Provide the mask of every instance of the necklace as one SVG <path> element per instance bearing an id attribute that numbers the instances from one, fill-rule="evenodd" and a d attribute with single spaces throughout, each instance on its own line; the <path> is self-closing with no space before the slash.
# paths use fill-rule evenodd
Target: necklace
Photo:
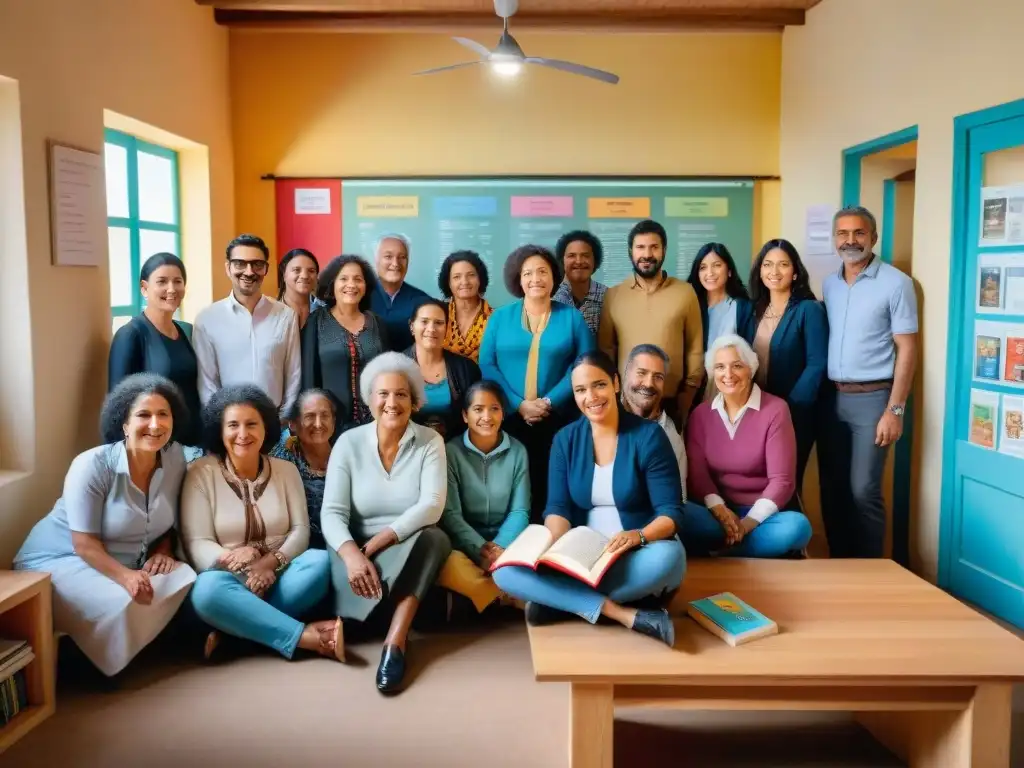
<path id="1" fill-rule="evenodd" d="M 785 311 L 785 307 L 778 311 L 770 304 L 766 309 L 764 313 L 764 318 L 770 320 L 775 320 L 780 319 L 784 315 Z"/>

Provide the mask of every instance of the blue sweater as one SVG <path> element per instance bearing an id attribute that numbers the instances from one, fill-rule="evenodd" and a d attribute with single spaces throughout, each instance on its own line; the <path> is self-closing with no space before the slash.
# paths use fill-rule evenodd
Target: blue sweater
<path id="1" fill-rule="evenodd" d="M 570 366 L 577 356 L 595 348 L 595 341 L 579 309 L 552 301 L 549 321 L 540 339 L 537 387 L 538 397 L 549 397 L 555 409 L 567 407 L 572 400 Z M 527 360 L 533 336 L 523 325 L 523 299 L 495 310 L 487 324 L 480 347 L 479 362 L 483 378 L 493 380 L 501 386 L 512 410 L 517 410 L 524 399 Z"/>
<path id="2" fill-rule="evenodd" d="M 423 301 L 430 298 L 429 294 L 404 281 L 393 301 L 378 282 L 371 293 L 370 306 L 371 311 L 383 320 L 386 331 L 390 350 L 402 352 L 414 343 L 409 323 L 416 309 Z"/>
<path id="3" fill-rule="evenodd" d="M 683 521 L 682 492 L 678 467 L 669 439 L 659 424 L 624 411 L 620 408 L 619 434 L 613 468 L 612 493 L 624 530 L 641 529 L 657 517 L 668 516 L 676 525 L 677 533 L 681 531 Z M 592 428 L 587 418 L 582 415 L 578 420 L 560 430 L 555 437 L 550 456 L 548 498 L 544 516 L 555 515 L 568 519 L 574 527 L 585 525 L 592 506 L 592 488 L 595 462 Z"/>
<path id="4" fill-rule="evenodd" d="M 826 375 L 828 354 L 829 328 L 825 309 L 818 300 L 806 299 L 790 303 L 773 334 L 770 343 L 768 373 L 764 390 L 785 399 L 792 410 L 797 409 L 808 410 L 817 402 L 821 385 Z"/>

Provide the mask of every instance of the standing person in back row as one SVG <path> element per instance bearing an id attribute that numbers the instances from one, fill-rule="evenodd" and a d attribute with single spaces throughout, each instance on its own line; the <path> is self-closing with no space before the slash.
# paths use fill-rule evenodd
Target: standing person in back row
<path id="1" fill-rule="evenodd" d="M 645 220 L 635 225 L 627 237 L 634 274 L 606 292 L 598 336 L 598 346 L 617 362 L 621 379 L 626 381 L 626 366 L 631 349 L 640 344 L 655 344 L 668 354 L 670 362 L 664 385 L 664 408 L 678 427 L 682 427 L 694 396 L 703 379 L 703 327 L 698 299 L 691 285 L 671 276 L 663 269 L 667 240 L 665 229 L 657 221 Z"/>
<path id="2" fill-rule="evenodd" d="M 912 279 L 872 253 L 878 238 L 875 217 L 860 205 L 841 209 L 833 219 L 834 244 L 843 265 L 823 281 L 823 296 L 829 323 L 828 374 L 831 383 L 823 394 L 824 424 L 818 442 L 822 514 L 831 557 L 883 557 L 886 520 L 881 484 L 888 447 L 902 436 L 905 404 L 911 388 L 915 369 L 918 323 L 917 303 Z"/>
<path id="3" fill-rule="evenodd" d="M 593 275 L 600 267 L 603 257 L 603 249 L 600 240 L 588 231 L 575 230 L 563 235 L 556 244 L 555 254 L 565 276 L 553 297 L 554 301 L 573 306 L 580 310 L 588 327 L 596 337 L 607 287 L 593 279 Z"/>
<path id="4" fill-rule="evenodd" d="M 378 240 L 375 249 L 375 268 L 377 272 L 377 284 L 371 294 L 370 310 L 383 320 L 389 343 L 389 350 L 402 352 L 413 344 L 410 322 L 415 311 L 422 302 L 430 297 L 426 292 L 406 282 L 405 278 L 408 270 L 410 250 L 407 238 L 399 234 L 386 234 Z"/>
<path id="5" fill-rule="evenodd" d="M 284 420 L 290 414 L 300 390 L 301 372 L 299 325 L 295 312 L 284 303 L 272 300 L 262 294 L 262 285 L 269 268 L 269 249 L 260 237 L 242 233 L 227 245 L 225 269 L 233 285 L 229 296 L 203 309 L 196 318 L 193 334 L 193 341 L 199 369 L 199 395 L 204 406 L 216 391 L 226 386 L 255 384 L 271 398 Z"/>

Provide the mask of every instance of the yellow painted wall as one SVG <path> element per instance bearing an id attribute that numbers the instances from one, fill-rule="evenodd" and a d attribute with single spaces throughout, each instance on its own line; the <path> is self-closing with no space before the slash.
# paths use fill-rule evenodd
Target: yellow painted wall
<path id="1" fill-rule="evenodd" d="M 922 302 L 923 356 L 920 440 L 923 454 L 914 493 L 911 552 L 914 567 L 931 578 L 937 571 L 942 442 L 944 421 L 952 185 L 953 118 L 957 115 L 1024 97 L 1024 86 L 1019 76 L 1019 29 L 1024 28 L 1024 3 L 997 0 L 930 0 L 924 13 L 920 3 L 885 0 L 827 0 L 808 13 L 806 26 L 788 28 L 783 35 L 781 135 L 782 229 L 802 244 L 806 207 L 818 203 L 840 204 L 842 149 L 915 124 L 919 126 L 913 273 L 927 301 Z"/>
<path id="2" fill-rule="evenodd" d="M 274 241 L 274 185 L 259 180 L 261 175 L 438 175 L 473 174 L 778 175 L 781 34 L 571 35 L 524 33 L 518 40 L 527 52 L 572 60 L 617 72 L 623 80 L 615 87 L 533 67 L 513 80 L 498 79 L 482 66 L 424 77 L 411 76 L 420 69 L 467 60 L 467 52 L 444 35 L 390 35 L 280 34 L 232 32 L 230 49 L 238 227 Z M 778 225 L 778 189 L 771 188 L 763 226 L 774 231 Z"/>
<path id="3" fill-rule="evenodd" d="M 18 81 L 0 86 L 0 157 L 19 134 L 3 129 L 12 120 L 14 92 L 20 97 L 21 176 L 6 175 L 0 193 L 0 206 L 11 206 L 14 192 L 24 192 L 24 237 L 0 239 L 0 267 L 5 293 L 17 279 L 24 310 L 3 328 L 0 428 L 5 445 L 29 446 L 28 455 L 0 457 L 6 467 L 24 470 L 19 474 L 0 473 L 0 564 L 7 564 L 33 523 L 48 511 L 59 494 L 67 467 L 76 453 L 96 443 L 99 406 L 104 392 L 110 325 L 107 269 L 51 267 L 46 139 L 52 139 L 95 151 L 102 151 L 105 108 L 159 127 L 209 148 L 209 205 L 213 242 L 225 243 L 234 231 L 233 186 L 229 101 L 227 32 L 213 24 L 211 10 L 183 0 L 0 0 L 0 75 Z M 6 172 L 15 167 L 8 154 L 1 166 Z"/>

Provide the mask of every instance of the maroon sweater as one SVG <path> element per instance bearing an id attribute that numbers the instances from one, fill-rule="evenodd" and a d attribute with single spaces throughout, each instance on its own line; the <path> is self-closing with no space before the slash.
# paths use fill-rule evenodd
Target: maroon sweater
<path id="1" fill-rule="evenodd" d="M 721 403 L 721 394 L 711 403 L 701 403 L 689 417 L 686 445 L 689 467 L 689 496 L 693 501 L 711 506 L 719 502 L 734 506 L 753 506 L 749 513 L 755 520 L 762 521 L 788 503 L 796 491 L 796 441 L 789 410 L 785 400 L 762 391 L 756 384 L 732 436 L 723 419 L 724 403 L 720 412 L 712 406 Z"/>

